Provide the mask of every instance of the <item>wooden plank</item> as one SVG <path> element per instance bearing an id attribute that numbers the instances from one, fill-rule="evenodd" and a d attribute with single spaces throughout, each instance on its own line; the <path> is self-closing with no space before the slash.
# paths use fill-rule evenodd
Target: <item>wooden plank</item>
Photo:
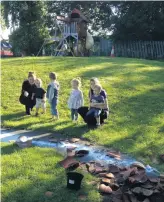
<path id="1" fill-rule="evenodd" d="M 138 41 L 135 41 L 135 46 L 136 54 L 136 58 L 139 58 L 138 49 Z"/>
<path id="2" fill-rule="evenodd" d="M 135 51 L 134 42 L 132 41 L 131 43 L 132 47 L 131 54 L 132 52 L 132 57 L 135 58 Z"/>
<path id="3" fill-rule="evenodd" d="M 145 59 L 145 53 L 144 44 L 142 40 L 142 50 L 141 48 L 142 52 L 142 58 Z"/>
<path id="4" fill-rule="evenodd" d="M 148 42 L 144 41 L 145 51 L 145 60 L 147 57 L 147 43 Z"/>
<path id="5" fill-rule="evenodd" d="M 164 56 L 164 41 L 161 41 L 160 45 L 161 43 L 161 50 L 162 48 L 161 55 Z"/>
<path id="6" fill-rule="evenodd" d="M 159 45 L 160 47 L 160 42 L 158 40 L 157 42 L 157 59 L 160 55 L 160 50 Z"/>
<path id="7" fill-rule="evenodd" d="M 154 48 L 154 57 L 156 60 L 157 56 L 157 47 L 156 49 L 157 45 L 156 41 L 153 42 Z"/>

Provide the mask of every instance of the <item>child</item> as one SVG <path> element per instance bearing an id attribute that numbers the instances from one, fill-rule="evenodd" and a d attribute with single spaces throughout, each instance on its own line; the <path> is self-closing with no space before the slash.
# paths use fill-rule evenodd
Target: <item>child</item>
<path id="1" fill-rule="evenodd" d="M 82 107 L 84 103 L 83 96 L 83 94 L 81 90 L 80 89 L 81 83 L 80 79 L 74 79 L 71 81 L 72 89 L 70 96 L 68 100 L 68 107 L 69 107 L 71 111 L 71 115 L 72 121 L 77 121 L 78 119 L 78 108 Z"/>
<path id="2" fill-rule="evenodd" d="M 43 111 L 44 114 L 46 111 L 46 92 L 42 87 L 42 80 L 39 78 L 38 77 L 35 81 L 36 88 L 35 89 L 33 94 L 32 95 L 32 99 L 33 101 L 35 95 L 36 100 L 36 116 L 38 116 L 39 108 L 42 107 Z"/>
<path id="3" fill-rule="evenodd" d="M 103 96 L 100 95 L 100 93 L 102 89 L 100 85 L 95 85 L 94 89 L 94 93 L 91 97 L 91 105 L 89 110 L 86 115 L 90 115 L 90 114 L 94 113 L 94 115 L 96 119 L 97 124 L 96 124 L 98 128 L 100 125 L 100 115 L 102 110 L 100 108 L 96 108 L 94 107 L 94 103 L 104 103 L 104 99 Z"/>
<path id="4" fill-rule="evenodd" d="M 47 90 L 47 98 L 49 102 L 51 107 L 51 111 L 52 117 L 53 119 L 57 118 L 55 119 L 59 119 L 59 116 L 57 108 L 58 98 L 59 84 L 57 80 L 57 75 L 53 72 L 52 71 L 49 75 L 49 77 L 51 81 L 52 82 L 48 85 Z"/>

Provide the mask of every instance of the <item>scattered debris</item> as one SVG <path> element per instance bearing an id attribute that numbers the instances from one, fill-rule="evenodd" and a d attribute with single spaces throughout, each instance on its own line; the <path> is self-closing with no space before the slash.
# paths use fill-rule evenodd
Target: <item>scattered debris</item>
<path id="1" fill-rule="evenodd" d="M 45 191 L 45 196 L 50 197 L 54 196 L 53 195 L 53 192 L 47 191 L 46 193 Z"/>
<path id="2" fill-rule="evenodd" d="M 67 158 L 60 162 L 60 163 L 64 168 L 69 170 L 73 170 L 79 167 L 84 171 L 89 173 L 97 177 L 99 179 L 86 183 L 90 185 L 97 186 L 97 188 L 102 195 L 105 196 L 104 201 L 106 202 L 110 201 L 111 202 L 157 202 L 152 199 L 154 197 L 161 197 L 161 195 L 164 191 L 164 175 L 160 175 L 153 170 L 150 166 L 145 166 L 141 163 L 136 161 L 128 166 L 123 166 L 118 165 L 116 160 L 121 160 L 121 156 L 120 152 L 110 151 L 103 151 L 110 157 L 114 158 L 115 164 L 109 163 L 111 164 L 107 164 L 102 160 L 91 160 L 93 161 L 79 163 L 75 158 L 78 157 L 83 157 L 89 154 L 89 150 L 83 149 L 77 150 L 77 146 L 72 145 L 66 148 L 67 150 Z M 86 200 L 86 196 L 82 194 L 78 196 L 80 200 Z M 72 138 L 71 141 L 76 142 L 80 140 L 76 138 Z M 95 153 L 101 151 L 101 149 L 97 149 Z"/>
<path id="3" fill-rule="evenodd" d="M 82 194 L 77 197 L 81 200 L 84 200 L 85 201 L 87 197 L 88 196 Z"/>
<path id="4" fill-rule="evenodd" d="M 66 157 L 63 161 L 59 162 L 61 166 L 62 165 L 65 169 L 73 170 L 77 168 L 78 166 L 79 168 L 79 162 L 71 157 Z"/>
<path id="5" fill-rule="evenodd" d="M 71 150 L 71 151 L 76 149 L 78 147 L 76 146 L 70 145 L 72 146 L 69 146 L 68 145 L 67 150 Z"/>
<path id="6" fill-rule="evenodd" d="M 108 156 L 112 158 L 114 158 L 118 160 L 121 160 L 120 152 L 116 152 L 112 151 L 114 152 L 108 152 L 107 155 Z"/>
<path id="7" fill-rule="evenodd" d="M 80 139 L 78 138 L 72 138 L 71 137 L 70 142 L 75 143 L 80 141 Z"/>
<path id="8" fill-rule="evenodd" d="M 52 138 L 48 141 L 52 142 L 57 143 L 59 142 L 59 140 L 55 138 Z"/>

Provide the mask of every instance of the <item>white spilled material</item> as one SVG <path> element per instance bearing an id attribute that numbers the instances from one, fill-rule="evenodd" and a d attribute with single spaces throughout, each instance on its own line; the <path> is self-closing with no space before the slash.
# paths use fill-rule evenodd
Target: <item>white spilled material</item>
<path id="1" fill-rule="evenodd" d="M 7 132 L 7 130 L 1 130 L 0 139 L 1 139 L 12 136 L 18 135 L 22 133 L 24 133 L 24 131 L 17 131 Z"/>

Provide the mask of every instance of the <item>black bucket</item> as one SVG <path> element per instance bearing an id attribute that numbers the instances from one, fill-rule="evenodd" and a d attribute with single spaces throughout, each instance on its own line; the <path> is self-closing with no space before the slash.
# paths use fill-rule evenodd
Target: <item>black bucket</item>
<path id="1" fill-rule="evenodd" d="M 74 190 L 79 190 L 81 187 L 81 182 L 84 176 L 82 174 L 75 172 L 68 172 L 67 175 L 67 188 Z"/>

